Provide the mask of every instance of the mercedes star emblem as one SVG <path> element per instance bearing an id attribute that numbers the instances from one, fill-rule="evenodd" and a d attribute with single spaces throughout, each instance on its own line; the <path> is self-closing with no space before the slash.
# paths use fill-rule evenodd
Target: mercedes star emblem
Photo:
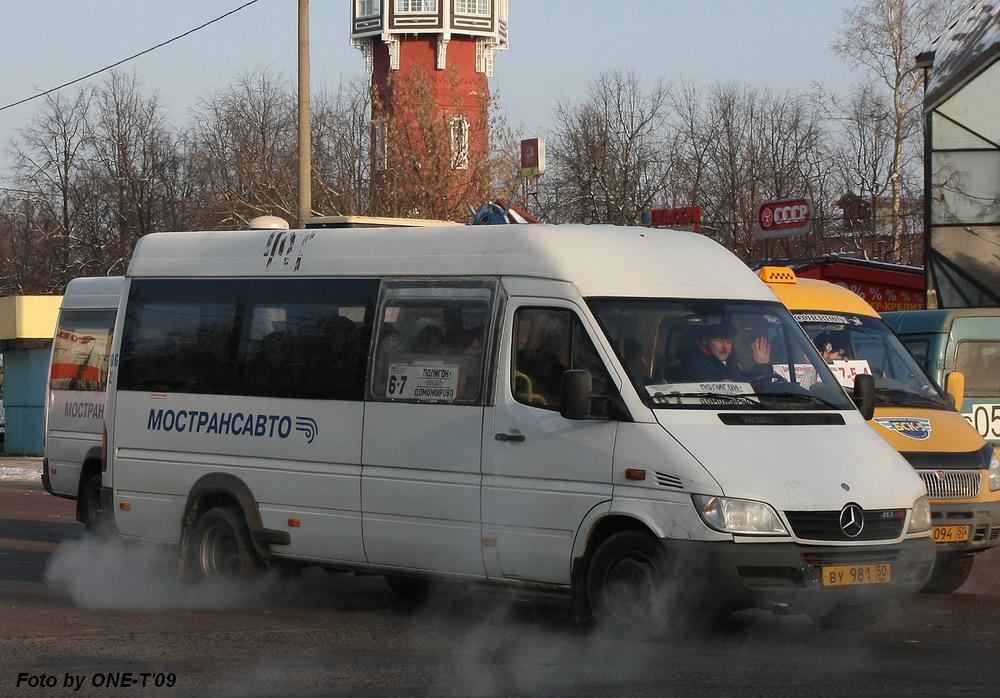
<path id="1" fill-rule="evenodd" d="M 839 521 L 841 529 L 845 536 L 851 538 L 855 538 L 860 535 L 864 527 L 863 509 L 855 503 L 849 503 L 843 507 L 840 514 Z"/>

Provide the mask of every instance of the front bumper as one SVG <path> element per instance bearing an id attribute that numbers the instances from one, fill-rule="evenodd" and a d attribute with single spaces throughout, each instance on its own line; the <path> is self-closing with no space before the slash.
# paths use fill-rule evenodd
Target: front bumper
<path id="1" fill-rule="evenodd" d="M 722 606 L 732 610 L 755 607 L 774 608 L 791 612 L 822 613 L 846 604 L 877 602 L 919 591 L 930 576 L 937 549 L 930 538 L 921 538 L 890 545 L 843 546 L 802 545 L 793 543 L 742 543 L 663 540 L 671 567 L 675 573 L 681 596 L 688 602 L 698 606 Z M 891 582 L 845 586 L 823 586 L 822 569 L 828 566 L 852 566 L 886 564 L 891 566 Z"/>
<path id="2" fill-rule="evenodd" d="M 944 526 L 971 525 L 971 534 L 969 540 L 958 542 L 937 541 L 938 554 L 957 555 L 978 552 L 1000 544 L 1000 501 L 955 503 L 939 500 L 931 500 L 932 526 Z"/>

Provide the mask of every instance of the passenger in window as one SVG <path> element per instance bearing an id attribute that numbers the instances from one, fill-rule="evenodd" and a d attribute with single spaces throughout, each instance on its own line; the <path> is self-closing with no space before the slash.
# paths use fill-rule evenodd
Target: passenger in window
<path id="1" fill-rule="evenodd" d="M 482 352 L 484 329 L 481 325 L 468 330 L 465 335 L 466 339 L 465 347 L 463 353 L 467 355 L 478 355 Z"/>
<path id="2" fill-rule="evenodd" d="M 841 333 L 823 332 L 815 337 L 814 342 L 823 359 L 828 362 L 839 360 L 843 360 L 848 358 L 848 352 L 845 346 L 845 342 L 837 336 Z"/>
<path id="3" fill-rule="evenodd" d="M 363 376 L 361 335 L 354 323 L 347 318 L 338 316 L 330 320 L 328 328 L 329 346 L 326 366 L 321 366 L 322 375 L 326 376 L 327 389 L 324 396 L 330 399 L 356 399 L 363 391 Z"/>
<path id="4" fill-rule="evenodd" d="M 443 354 L 446 345 L 444 333 L 437 325 L 428 320 L 421 320 L 417 322 L 417 330 L 410 342 L 409 350 L 411 353 L 424 354 Z"/>
<path id="5" fill-rule="evenodd" d="M 462 400 L 473 400 L 477 397 L 481 380 L 483 344 L 484 327 L 480 325 L 463 332 L 465 346 L 461 353 L 459 374 L 458 397 Z"/>
<path id="6" fill-rule="evenodd" d="M 649 353 L 644 351 L 641 342 L 633 337 L 625 337 L 623 341 L 623 357 L 626 369 L 634 379 L 644 384 L 650 379 L 651 373 L 651 357 Z"/>
<path id="7" fill-rule="evenodd" d="M 530 402 L 539 405 L 558 405 L 561 395 L 561 384 L 563 372 L 569 369 L 570 357 L 570 337 L 562 337 L 557 331 L 551 331 L 543 337 L 537 349 L 524 351 L 518 359 L 518 368 L 527 378 L 531 386 Z"/>
<path id="8" fill-rule="evenodd" d="M 765 336 L 760 336 L 753 339 L 750 344 L 753 363 L 748 370 L 741 369 L 733 351 L 734 341 L 737 335 L 736 329 L 729 321 L 709 326 L 703 329 L 700 339 L 683 359 L 674 380 L 683 381 L 715 381 L 719 380 L 752 381 L 771 374 L 770 360 L 771 348 L 769 339 Z"/>
<path id="9" fill-rule="evenodd" d="M 288 388 L 289 337 L 287 332 L 280 330 L 275 330 L 264 336 L 260 343 L 260 348 L 251 358 L 248 364 L 246 384 L 253 395 L 267 396 L 281 396 Z"/>

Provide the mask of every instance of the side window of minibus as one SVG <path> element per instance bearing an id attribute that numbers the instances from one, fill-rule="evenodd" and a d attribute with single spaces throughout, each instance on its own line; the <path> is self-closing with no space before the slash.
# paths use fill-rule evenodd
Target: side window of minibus
<path id="1" fill-rule="evenodd" d="M 234 362 L 232 353 L 243 281 L 233 280 L 142 279 L 132 282 L 124 323 L 118 389 L 125 390 L 233 395 Z"/>
<path id="2" fill-rule="evenodd" d="M 919 340 L 902 340 L 903 344 L 924 371 L 930 374 L 930 370 L 928 358 L 929 352 L 929 341 L 924 339 Z"/>
<path id="3" fill-rule="evenodd" d="M 571 369 L 583 369 L 590 372 L 592 379 L 592 394 L 596 396 L 608 396 L 611 383 L 602 361 L 579 318 L 571 310 L 551 308 L 522 308 L 517 311 L 514 322 L 515 333 L 514 338 L 512 392 L 517 401 L 532 406 L 556 411 L 560 409 L 562 372 Z"/>
<path id="4" fill-rule="evenodd" d="M 993 397 L 1000 396 L 1000 343 L 996 342 L 963 340 L 958 344 L 955 356 L 955 370 L 962 372 L 965 376 L 965 393 L 970 396 L 977 397 Z"/>
<path id="5" fill-rule="evenodd" d="M 102 391 L 106 388 L 108 373 L 108 359 L 116 310 L 68 310 L 61 313 L 55 335 L 50 373 L 50 386 L 51 390 Z"/>
<path id="6" fill-rule="evenodd" d="M 364 395 L 364 381 L 372 321 L 379 284 L 376 279 L 298 279 L 257 281 L 248 285 L 237 359 L 242 369 L 237 381 L 237 394 L 252 396 L 361 401 Z"/>
<path id="7" fill-rule="evenodd" d="M 388 284 L 379 305 L 373 367 L 368 396 L 375 400 L 475 405 L 484 403 L 486 393 L 485 366 L 494 312 L 495 282 L 471 280 L 465 283 L 456 282 L 453 288 L 417 281 L 408 286 L 404 283 Z"/>

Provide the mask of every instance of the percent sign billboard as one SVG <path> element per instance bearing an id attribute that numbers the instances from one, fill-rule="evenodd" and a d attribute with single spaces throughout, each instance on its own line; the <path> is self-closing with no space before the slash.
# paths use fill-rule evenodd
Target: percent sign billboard
<path id="1" fill-rule="evenodd" d="M 803 198 L 764 202 L 759 209 L 755 229 L 755 235 L 757 239 L 768 239 L 807 235 L 813 229 L 815 222 L 814 208 L 811 200 Z"/>

